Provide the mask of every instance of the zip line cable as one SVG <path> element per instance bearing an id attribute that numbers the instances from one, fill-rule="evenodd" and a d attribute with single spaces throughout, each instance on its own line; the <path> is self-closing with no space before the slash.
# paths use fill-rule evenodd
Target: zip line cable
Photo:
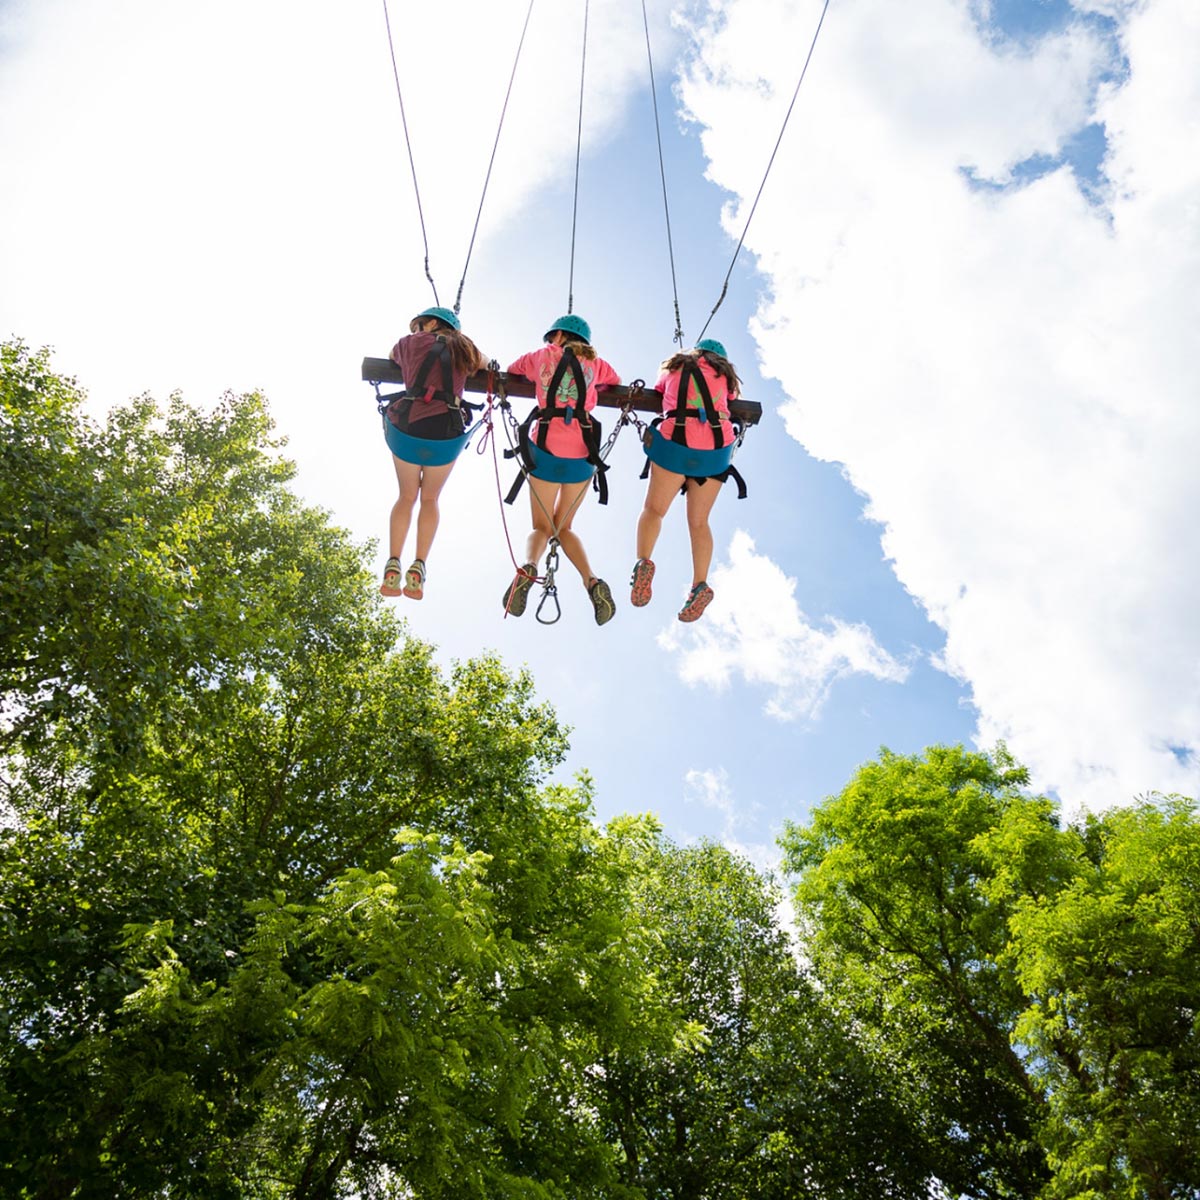
<path id="1" fill-rule="evenodd" d="M 580 93 L 577 138 L 570 257 L 570 265 L 567 313 L 573 313 L 573 283 L 576 237 L 581 145 L 582 139 L 582 124 L 587 48 L 589 0 L 585 0 L 585 4 L 580 79 Z"/>
<path id="2" fill-rule="evenodd" d="M 674 340 L 682 351 L 683 345 L 683 332 L 681 324 L 672 237 L 666 177 L 656 93 L 651 45 L 646 4 L 646 0 L 642 0 L 642 9 L 649 69 L 649 74 L 662 187 L 672 285 L 674 302 L 675 324 Z"/>
<path id="3" fill-rule="evenodd" d="M 424 260 L 425 274 L 432 288 L 436 306 L 440 304 L 437 289 L 430 270 L 428 241 L 421 202 L 415 165 L 406 117 L 388 9 L 387 0 L 383 0 L 383 7 L 390 53 L 406 143 L 424 246 Z"/>
<path id="4" fill-rule="evenodd" d="M 535 1 L 530 0 L 524 24 L 519 41 L 501 113 L 476 217 L 453 310 L 457 315 L 460 310 L 462 294 L 491 175 L 513 85 Z"/>
<path id="5" fill-rule="evenodd" d="M 732 273 L 769 175 L 801 87 L 814 52 L 829 5 L 830 0 L 825 0 L 820 17 L 794 92 L 765 172 L 736 248 L 722 287 L 720 295 L 702 329 L 698 340 L 702 340 L 710 322 L 724 300 Z"/>

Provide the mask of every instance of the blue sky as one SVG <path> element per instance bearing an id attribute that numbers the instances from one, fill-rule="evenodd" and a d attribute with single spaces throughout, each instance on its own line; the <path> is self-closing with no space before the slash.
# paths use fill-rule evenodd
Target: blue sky
<path id="1" fill-rule="evenodd" d="M 835 0 L 713 335 L 723 340 L 764 417 L 738 458 L 751 495 L 723 494 L 714 511 L 716 601 L 696 627 L 673 620 L 690 580 L 683 509 L 670 512 L 657 552 L 655 599 L 645 611 L 627 605 L 642 461 L 631 431 L 614 450 L 610 506 L 585 510 L 576 526 L 618 599 L 617 618 L 601 630 L 565 565 L 559 625 L 503 618 L 500 599 L 511 571 L 504 520 L 518 550 L 529 525 L 526 497 L 501 514 L 490 456 L 463 458 L 448 486 L 424 602 L 399 601 L 412 633 L 435 643 L 446 662 L 488 649 L 529 670 L 575 732 L 567 773 L 591 771 L 600 815 L 653 809 L 674 837 L 717 836 L 768 863 L 775 835 L 878 751 L 1002 737 L 1069 806 L 1104 807 L 1150 790 L 1195 792 L 1200 653 L 1194 618 L 1197 368 L 1192 360 L 1198 283 L 1195 53 L 1200 27 L 1187 0 L 888 4 L 880 0 Z M 19 185 L 0 198 L 0 332 L 55 347 L 57 367 L 80 378 L 98 411 L 145 391 L 209 403 L 225 389 L 266 391 L 307 495 L 362 541 L 384 538 L 394 482 L 360 357 L 383 354 L 429 295 L 380 6 L 213 2 L 201 12 L 139 0 L 96 7 L 77 0 L 12 0 L 0 10 L 0 158 Z M 821 10 L 816 0 L 650 4 L 682 318 L 693 340 L 715 302 Z M 622 377 L 651 377 L 671 347 L 674 319 L 640 8 L 633 0 L 593 0 L 573 298 Z M 537 4 L 463 298 L 463 323 L 485 351 L 506 363 L 533 345 L 566 306 L 582 3 Z M 457 4 L 450 76 L 445 37 L 429 7 L 390 2 L 439 295 L 453 301 L 526 2 Z"/>

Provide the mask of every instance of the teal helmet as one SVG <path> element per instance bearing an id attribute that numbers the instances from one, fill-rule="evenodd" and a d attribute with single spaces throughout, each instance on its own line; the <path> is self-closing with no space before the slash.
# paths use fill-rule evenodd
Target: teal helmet
<path id="1" fill-rule="evenodd" d="M 459 319 L 455 313 L 449 309 L 435 306 L 426 309 L 415 316 L 414 321 L 432 317 L 444 323 L 457 332 L 462 328 Z"/>
<path id="2" fill-rule="evenodd" d="M 703 352 L 708 352 L 719 356 L 723 358 L 728 358 L 726 350 L 723 344 L 715 339 L 706 338 L 696 343 L 696 350 Z"/>
<path id="3" fill-rule="evenodd" d="M 557 331 L 562 331 L 591 345 L 591 333 L 589 323 L 580 316 L 573 314 L 567 314 L 557 319 L 544 336 L 544 340 L 549 340 L 551 334 Z"/>

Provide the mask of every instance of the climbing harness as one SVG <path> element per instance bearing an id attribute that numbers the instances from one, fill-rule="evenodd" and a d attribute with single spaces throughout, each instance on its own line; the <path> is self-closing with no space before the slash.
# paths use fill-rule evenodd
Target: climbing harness
<path id="1" fill-rule="evenodd" d="M 680 379 L 674 408 L 653 420 L 643 436 L 643 446 L 647 457 L 640 478 L 647 479 L 651 462 L 666 470 L 702 482 L 711 477 L 732 477 L 737 483 L 739 500 L 748 494 L 744 479 L 732 464 L 732 458 L 744 439 L 745 425 L 733 421 L 734 436 L 727 445 L 716 445 L 722 436 L 721 417 L 714 404 L 708 384 L 697 362 L 687 362 L 680 369 Z M 714 447 L 710 449 L 696 448 L 688 444 L 686 423 L 689 419 L 705 421 L 713 432 Z M 672 421 L 672 436 L 668 439 L 659 428 L 667 419 Z M 689 403 L 693 385 L 700 403 L 699 407 Z"/>
<path id="2" fill-rule="evenodd" d="M 451 350 L 443 336 L 438 335 L 419 367 L 411 388 L 384 396 L 380 393 L 379 384 L 375 384 L 377 407 L 382 418 L 385 438 L 392 453 L 403 461 L 426 467 L 442 466 L 454 462 L 475 433 L 471 426 L 473 413 L 484 406 L 471 404 L 454 393 Z M 404 400 L 419 403 L 437 400 L 447 405 L 449 411 L 458 412 L 464 431 L 455 437 L 441 439 L 417 437 L 398 427 L 389 415 L 393 405 Z M 429 379 L 436 368 L 440 374 L 441 388 L 434 386 Z"/>
<path id="3" fill-rule="evenodd" d="M 536 406 L 517 428 L 517 447 L 505 453 L 505 457 L 518 458 L 521 469 L 505 499 L 507 504 L 512 504 L 528 476 L 556 483 L 578 483 L 593 479 L 601 504 L 607 504 L 608 492 L 605 476 L 608 468 L 600 453 L 601 423 L 584 407 L 587 391 L 587 381 L 577 356 L 568 344 L 565 348 L 546 388 L 544 405 Z M 555 455 L 546 448 L 551 422 L 559 418 L 567 427 L 576 421 L 588 453 L 583 457 L 564 457 Z M 566 394 L 562 389 L 569 373 L 571 377 Z M 536 434 L 530 434 L 536 424 Z"/>

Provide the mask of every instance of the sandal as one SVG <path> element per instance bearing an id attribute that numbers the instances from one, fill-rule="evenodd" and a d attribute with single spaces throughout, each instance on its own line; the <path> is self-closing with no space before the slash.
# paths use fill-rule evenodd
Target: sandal
<path id="1" fill-rule="evenodd" d="M 693 622 L 700 617 L 714 596 L 713 589 L 703 581 L 693 587 L 685 604 L 677 616 L 681 622 Z"/>
<path id="2" fill-rule="evenodd" d="M 588 593 L 592 603 L 597 625 L 603 625 L 615 615 L 615 606 L 609 586 L 602 579 L 596 578 L 588 588 Z"/>
<path id="3" fill-rule="evenodd" d="M 651 587 L 656 565 L 649 558 L 639 558 L 634 566 L 631 581 L 631 604 L 636 607 L 642 607 L 649 603 L 651 596 Z"/>
<path id="4" fill-rule="evenodd" d="M 402 595 L 400 586 L 401 572 L 399 558 L 388 558 L 384 569 L 383 580 L 379 589 L 380 594 L 386 597 L 396 597 Z"/>
<path id="5" fill-rule="evenodd" d="M 404 595 L 418 601 L 423 598 L 423 585 L 426 575 L 426 570 L 424 560 L 416 559 L 406 572 L 403 590 Z"/>
<path id="6" fill-rule="evenodd" d="M 527 563 L 517 571 L 516 575 L 506 590 L 503 596 L 503 603 L 507 615 L 519 616 L 523 614 L 526 608 L 528 594 L 537 577 L 537 569 L 535 564 Z"/>

